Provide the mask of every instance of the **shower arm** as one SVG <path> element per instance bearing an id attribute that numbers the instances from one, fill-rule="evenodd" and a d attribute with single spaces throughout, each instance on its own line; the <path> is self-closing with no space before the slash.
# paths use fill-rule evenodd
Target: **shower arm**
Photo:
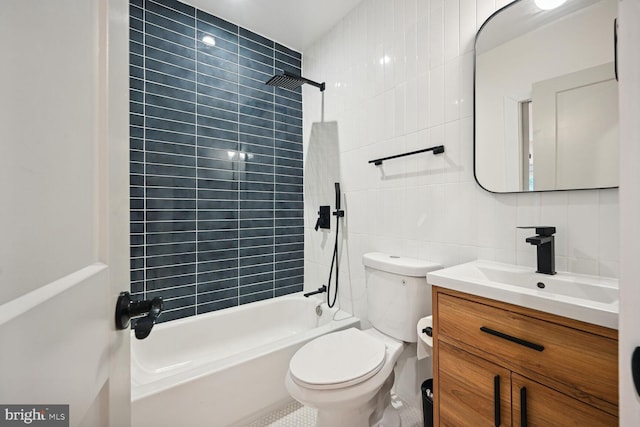
<path id="1" fill-rule="evenodd" d="M 306 78 L 302 78 L 305 82 L 306 83 L 314 86 L 320 89 L 320 90 L 322 93 L 325 89 L 325 84 L 324 82 L 320 83 L 315 82 L 307 79 Z"/>
<path id="2" fill-rule="evenodd" d="M 320 89 L 321 93 L 325 90 L 325 86 L 326 86 L 324 82 L 320 83 L 316 82 L 290 72 L 284 70 L 283 73 L 285 76 L 302 81 L 304 81 L 304 83 L 312 85 Z"/>

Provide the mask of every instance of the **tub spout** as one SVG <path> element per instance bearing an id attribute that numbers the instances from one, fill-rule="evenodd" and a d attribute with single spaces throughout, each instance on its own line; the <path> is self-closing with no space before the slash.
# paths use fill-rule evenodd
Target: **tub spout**
<path id="1" fill-rule="evenodd" d="M 315 291 L 312 291 L 304 294 L 305 297 L 309 297 L 309 296 L 326 292 L 327 288 L 325 285 L 323 285 Z"/>

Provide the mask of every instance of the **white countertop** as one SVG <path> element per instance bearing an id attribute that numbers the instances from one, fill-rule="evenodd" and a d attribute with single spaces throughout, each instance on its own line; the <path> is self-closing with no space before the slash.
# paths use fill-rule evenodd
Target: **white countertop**
<path id="1" fill-rule="evenodd" d="M 478 260 L 427 273 L 427 281 L 433 285 L 542 311 L 577 320 L 618 330 L 619 299 L 618 294 L 618 280 L 607 278 L 563 272 L 552 275 L 536 273 L 533 268 L 482 260 Z"/>

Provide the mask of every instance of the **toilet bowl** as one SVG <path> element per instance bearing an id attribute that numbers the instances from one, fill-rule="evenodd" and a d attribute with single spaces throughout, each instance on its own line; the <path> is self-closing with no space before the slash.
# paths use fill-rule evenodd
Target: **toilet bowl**
<path id="1" fill-rule="evenodd" d="M 366 276 L 369 319 L 373 327 L 364 331 L 353 328 L 325 335 L 306 344 L 292 357 L 285 379 L 286 388 L 292 397 L 303 404 L 318 409 L 316 427 L 368 427 L 373 426 L 400 427 L 400 417 L 391 405 L 390 391 L 394 382 L 394 367 L 408 342 L 417 342 L 417 335 L 415 326 L 419 318 L 431 314 L 431 290 L 426 281 L 426 272 L 438 269 L 439 265 L 426 261 L 397 257 L 379 253 L 372 253 L 363 255 Z"/>
<path id="2" fill-rule="evenodd" d="M 285 385 L 291 396 L 305 405 L 318 409 L 317 427 L 337 426 L 368 427 L 380 423 L 387 410 L 384 426 L 400 426 L 399 417 L 390 405 L 390 391 L 394 380 L 393 369 L 406 343 L 396 340 L 372 328 L 363 331 L 353 328 L 325 335 L 308 344 L 292 357 L 285 381 Z"/>

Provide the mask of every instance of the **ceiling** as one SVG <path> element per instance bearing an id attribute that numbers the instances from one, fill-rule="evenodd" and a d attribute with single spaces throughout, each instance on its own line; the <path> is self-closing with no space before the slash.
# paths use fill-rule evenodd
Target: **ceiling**
<path id="1" fill-rule="evenodd" d="M 596 3 L 610 4 L 612 8 L 617 8 L 615 0 L 571 0 L 552 10 L 542 10 L 535 4 L 534 0 L 525 0 L 512 3 L 486 21 L 476 41 L 476 53 L 479 54 L 492 49 L 506 42 L 550 24 Z"/>
<path id="2" fill-rule="evenodd" d="M 328 31 L 353 9 L 362 0 L 182 0 L 183 2 L 266 37 L 294 50 L 302 52 Z"/>

